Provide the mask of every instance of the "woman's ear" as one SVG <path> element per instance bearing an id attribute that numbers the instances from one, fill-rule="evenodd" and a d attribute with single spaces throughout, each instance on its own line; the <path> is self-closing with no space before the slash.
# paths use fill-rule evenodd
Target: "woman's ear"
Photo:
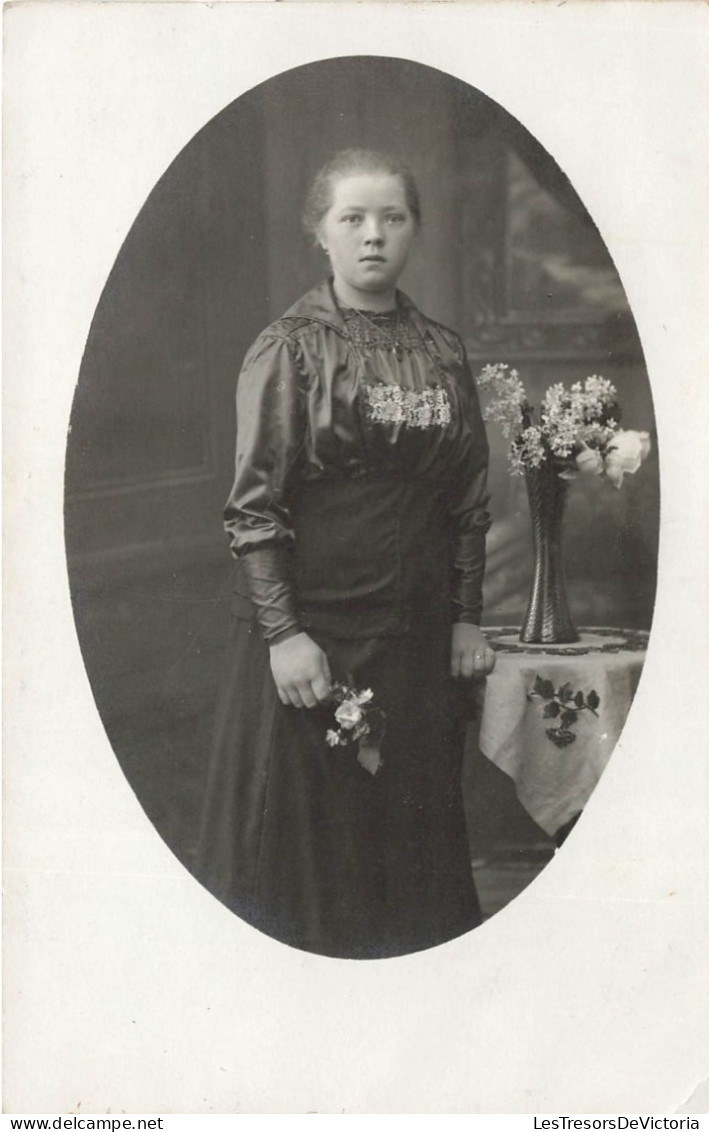
<path id="1" fill-rule="evenodd" d="M 318 246 L 327 254 L 328 250 L 325 235 L 323 231 L 322 221 L 315 230 L 315 239 Z"/>

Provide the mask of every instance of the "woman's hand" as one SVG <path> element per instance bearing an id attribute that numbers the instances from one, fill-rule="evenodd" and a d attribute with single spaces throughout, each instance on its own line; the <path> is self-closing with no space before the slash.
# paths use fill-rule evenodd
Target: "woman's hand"
<path id="1" fill-rule="evenodd" d="M 279 698 L 283 704 L 299 708 L 306 707 L 311 708 L 319 704 L 323 705 L 329 703 L 332 680 L 327 655 L 306 633 L 301 632 L 270 647 L 270 663 Z"/>
<path id="2" fill-rule="evenodd" d="M 476 677 L 480 678 L 488 674 L 493 670 L 495 663 L 495 654 L 489 646 L 481 629 L 476 625 L 458 622 L 453 625 L 451 656 L 451 673 L 453 677 L 462 677 L 467 678 Z"/>

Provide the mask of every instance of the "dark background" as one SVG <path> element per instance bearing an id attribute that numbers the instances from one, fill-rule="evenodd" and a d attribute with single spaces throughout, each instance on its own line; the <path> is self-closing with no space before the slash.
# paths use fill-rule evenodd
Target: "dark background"
<path id="1" fill-rule="evenodd" d="M 232 478 L 235 383 L 245 351 L 260 330 L 325 274 L 323 254 L 309 245 L 299 229 L 301 204 L 313 172 L 337 149 L 356 144 L 397 152 L 414 168 L 423 198 L 424 228 L 401 286 L 426 313 L 455 328 L 465 339 L 474 371 L 498 359 L 516 364 L 535 402 L 549 383 L 600 373 L 618 385 L 625 426 L 654 432 L 652 401 L 637 334 L 618 275 L 597 231 L 561 170 L 516 121 L 474 89 L 433 69 L 401 60 L 367 57 L 326 60 L 280 75 L 236 100 L 205 127 L 179 155 L 151 194 L 120 251 L 95 315 L 83 361 L 72 414 L 66 462 L 66 542 L 77 629 L 97 705 L 114 749 L 146 812 L 168 844 L 188 866 L 193 852 L 215 700 L 226 663 L 231 565 L 220 517 Z M 585 478 L 572 486 L 566 522 L 566 561 L 575 623 L 649 627 L 654 599 L 659 487 L 655 444 L 652 457 L 618 492 L 607 483 Z M 507 473 L 505 442 L 491 425 L 493 516 L 486 586 L 486 624 L 520 624 L 533 565 L 524 484 Z M 517 804 L 510 781 L 477 753 L 472 734 L 467 801 L 474 854 L 537 851 L 547 840 Z"/>

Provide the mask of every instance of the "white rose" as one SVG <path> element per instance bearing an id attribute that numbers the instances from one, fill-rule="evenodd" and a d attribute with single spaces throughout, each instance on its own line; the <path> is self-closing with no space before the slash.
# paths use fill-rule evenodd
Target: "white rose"
<path id="1" fill-rule="evenodd" d="M 604 470 L 604 463 L 600 452 L 596 449 L 584 444 L 581 450 L 575 458 L 575 462 L 580 472 L 584 474 L 597 475 L 601 475 Z"/>
<path id="2" fill-rule="evenodd" d="M 335 719 L 344 729 L 351 729 L 361 722 L 363 715 L 361 708 L 354 702 L 348 700 L 341 703 L 335 712 Z"/>
<path id="3" fill-rule="evenodd" d="M 635 474 L 650 451 L 650 438 L 647 432 L 628 430 L 615 433 L 609 446 L 609 451 L 605 458 L 604 467 L 605 474 L 617 488 L 621 486 L 624 474 Z"/>

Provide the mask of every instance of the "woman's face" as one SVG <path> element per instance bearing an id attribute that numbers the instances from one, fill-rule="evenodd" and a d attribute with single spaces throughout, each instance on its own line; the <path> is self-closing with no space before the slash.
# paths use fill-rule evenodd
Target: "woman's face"
<path id="1" fill-rule="evenodd" d="M 371 295 L 393 300 L 397 281 L 404 268 L 416 231 L 416 224 L 407 204 L 404 185 L 400 177 L 385 173 L 361 173 L 339 178 L 332 184 L 332 203 L 321 223 L 318 233 L 321 246 L 328 252 L 338 296 L 353 305 Z"/>

